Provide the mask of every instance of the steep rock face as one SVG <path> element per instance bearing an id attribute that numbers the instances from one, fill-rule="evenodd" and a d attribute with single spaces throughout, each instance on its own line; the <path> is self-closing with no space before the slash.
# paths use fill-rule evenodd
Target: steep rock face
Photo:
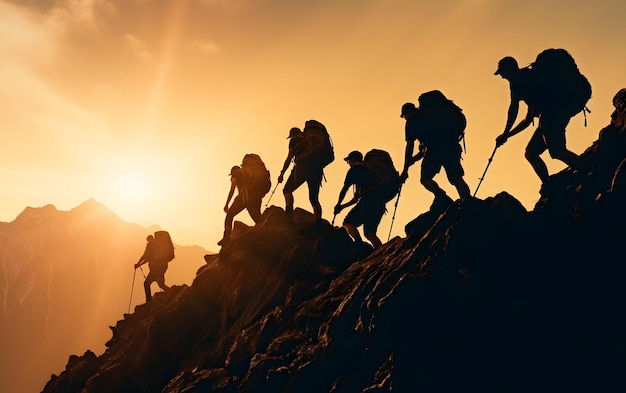
<path id="1" fill-rule="evenodd" d="M 581 156 L 584 167 L 555 174 L 543 188 L 535 209 L 529 212 L 507 192 L 482 200 L 457 201 L 442 213 L 433 211 L 422 214 L 407 229 L 407 238 L 395 238 L 374 252 L 351 242 L 342 229 L 310 224 L 311 216 L 299 210 L 294 223 L 286 221 L 282 209 L 272 207 L 264 213 L 263 222 L 252 228 L 240 226 L 234 230 L 234 239 L 217 255 L 207 257 L 208 265 L 200 270 L 192 286 L 166 291 L 118 323 L 105 353 L 98 358 L 89 353 L 71 359 L 65 371 L 50 380 L 43 392 L 359 392 L 456 390 L 523 391 L 540 389 L 557 390 L 626 390 L 623 372 L 626 362 L 626 287 L 622 282 L 626 270 L 622 254 L 626 214 L 625 201 L 626 132 L 615 122 L 601 130 L 599 139 Z"/>

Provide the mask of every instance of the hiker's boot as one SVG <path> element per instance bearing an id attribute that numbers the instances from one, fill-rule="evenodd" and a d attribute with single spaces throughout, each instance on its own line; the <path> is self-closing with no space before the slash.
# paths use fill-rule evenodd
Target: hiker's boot
<path id="1" fill-rule="evenodd" d="M 433 211 L 440 211 L 442 212 L 446 210 L 454 201 L 444 192 L 440 193 L 435 194 L 435 197 L 433 202 L 431 205 L 430 210 Z"/>
<path id="2" fill-rule="evenodd" d="M 287 206 L 285 209 L 285 216 L 288 221 L 293 222 L 293 206 Z"/>

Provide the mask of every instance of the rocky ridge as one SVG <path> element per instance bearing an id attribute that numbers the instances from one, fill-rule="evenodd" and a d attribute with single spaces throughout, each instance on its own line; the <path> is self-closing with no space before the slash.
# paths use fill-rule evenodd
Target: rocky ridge
<path id="1" fill-rule="evenodd" d="M 457 201 L 442 211 L 428 211 L 406 226 L 407 236 L 394 238 L 375 251 L 350 241 L 344 230 L 325 223 L 317 226 L 308 212 L 297 210 L 292 223 L 277 206 L 265 210 L 262 222 L 251 228 L 239 223 L 230 242 L 219 254 L 207 256 L 191 287 L 177 287 L 157 295 L 115 325 L 105 353 L 97 357 L 91 352 L 71 357 L 65 370 L 51 378 L 43 392 L 356 392 L 474 391 L 581 390 L 624 391 L 623 371 L 626 364 L 626 287 L 622 283 L 626 269 L 622 254 L 625 227 L 626 169 L 626 137 L 619 105 L 610 125 L 600 131 L 598 140 L 580 156 L 584 166 L 576 171 L 569 168 L 555 175 L 542 187 L 540 200 L 531 212 L 506 192 L 482 200 Z"/>

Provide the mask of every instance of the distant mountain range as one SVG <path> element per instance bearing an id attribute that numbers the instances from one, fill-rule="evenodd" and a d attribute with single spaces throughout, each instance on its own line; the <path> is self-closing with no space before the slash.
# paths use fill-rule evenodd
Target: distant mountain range
<path id="1" fill-rule="evenodd" d="M 28 207 L 11 223 L 0 222 L 0 346 L 2 353 L 0 368 L 0 383 L 2 392 L 40 392 L 50 375 L 64 365 L 72 353 L 85 351 L 88 347 L 96 352 L 104 351 L 104 342 L 110 337 L 111 331 L 107 326 L 112 325 L 128 311 L 134 272 L 133 265 L 144 251 L 146 236 L 159 228 L 155 226 L 147 228 L 124 222 L 105 206 L 91 199 L 69 211 L 59 211 L 52 205 L 36 208 Z M 203 256 L 207 251 L 199 247 L 176 246 L 176 257 L 166 275 L 166 282 L 171 285 L 190 283 L 199 267 L 205 264 Z M 142 273 L 138 270 L 135 277 L 132 306 L 145 302 Z M 152 291 L 158 291 L 155 283 Z"/>

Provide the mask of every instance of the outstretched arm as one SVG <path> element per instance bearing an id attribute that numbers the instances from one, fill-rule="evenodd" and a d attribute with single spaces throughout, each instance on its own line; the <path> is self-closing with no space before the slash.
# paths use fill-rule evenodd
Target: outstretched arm
<path id="1" fill-rule="evenodd" d="M 404 182 L 408 177 L 408 171 L 410 167 L 413 163 L 418 160 L 414 160 L 414 156 L 413 156 L 415 140 L 406 140 L 405 152 L 403 170 L 401 174 L 401 181 Z"/>
<path id="2" fill-rule="evenodd" d="M 334 214 L 337 214 L 341 212 L 344 208 L 349 206 L 355 203 L 357 199 L 356 196 L 352 200 L 347 203 L 343 205 L 341 203 L 345 197 L 345 196 L 347 192 L 350 187 L 350 184 L 344 184 L 339 194 L 338 201 L 334 208 Z"/>
<path id="3" fill-rule="evenodd" d="M 496 142 L 497 146 L 500 146 L 506 142 L 508 138 L 521 132 L 527 128 L 532 123 L 534 118 L 534 114 L 531 108 L 529 107 L 525 118 L 520 121 L 516 126 L 509 130 L 505 132 L 496 138 Z"/>
<path id="4" fill-rule="evenodd" d="M 359 198 L 359 197 L 356 193 L 350 201 L 344 204 L 341 204 L 347 192 L 350 187 L 350 184 L 344 184 L 340 192 L 337 204 L 334 208 L 334 214 L 338 214 L 344 209 L 352 205 L 356 204 Z"/>
<path id="5" fill-rule="evenodd" d="M 292 149 L 289 149 L 289 151 L 287 157 L 284 162 L 283 167 L 278 178 L 278 183 L 282 183 L 284 176 L 284 174 L 290 165 L 295 155 Z"/>
<path id="6" fill-rule="evenodd" d="M 143 255 L 139 258 L 138 262 L 134 265 L 135 270 L 136 269 L 142 265 L 148 262 L 147 257 L 147 250 L 146 250 Z"/>
<path id="7" fill-rule="evenodd" d="M 517 118 L 519 111 L 519 104 L 520 100 L 512 91 L 511 93 L 510 100 L 510 104 L 507 113 L 507 120 L 503 134 L 508 134 L 513 126 L 513 125 Z"/>
<path id="8" fill-rule="evenodd" d="M 227 212 L 229 207 L 229 204 L 236 188 L 237 182 L 236 184 L 236 179 L 233 175 L 231 178 L 231 183 L 229 192 L 227 198 L 224 208 L 224 212 Z"/>

